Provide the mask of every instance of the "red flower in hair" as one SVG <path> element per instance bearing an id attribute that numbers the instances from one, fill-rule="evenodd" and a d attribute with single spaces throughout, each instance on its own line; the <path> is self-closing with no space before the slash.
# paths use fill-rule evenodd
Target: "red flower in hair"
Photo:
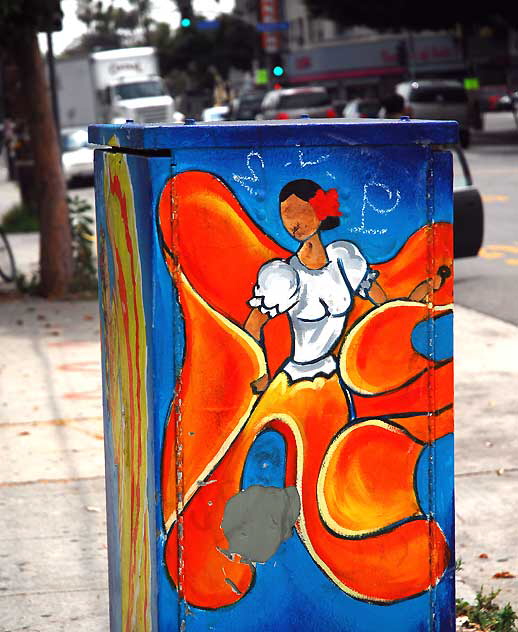
<path id="1" fill-rule="evenodd" d="M 327 192 L 320 188 L 317 192 L 309 201 L 315 212 L 319 220 L 322 221 L 328 217 L 333 216 L 341 216 L 342 214 L 339 208 L 338 192 L 334 188 L 327 191 Z"/>

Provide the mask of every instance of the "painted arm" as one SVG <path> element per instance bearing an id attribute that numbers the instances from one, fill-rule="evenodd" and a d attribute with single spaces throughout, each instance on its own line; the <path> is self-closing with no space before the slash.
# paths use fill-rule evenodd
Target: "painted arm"
<path id="1" fill-rule="evenodd" d="M 376 305 L 380 305 L 386 302 L 388 299 L 387 295 L 376 279 L 372 284 L 372 285 L 368 293 L 368 299 Z"/>
<path id="2" fill-rule="evenodd" d="M 269 319 L 268 315 L 263 313 L 259 308 L 255 308 L 250 312 L 244 325 L 244 328 L 260 345 L 262 340 L 262 330 L 264 326 Z M 254 393 L 259 394 L 265 391 L 269 382 L 269 377 L 268 372 L 251 383 L 251 388 Z"/>
<path id="3" fill-rule="evenodd" d="M 268 314 L 264 314 L 259 308 L 254 308 L 250 313 L 247 318 L 244 324 L 244 328 L 257 342 L 261 343 L 262 334 L 262 330 L 269 318 Z"/>
<path id="4" fill-rule="evenodd" d="M 440 266 L 433 278 L 426 279 L 417 285 L 407 297 L 411 300 L 421 302 L 427 302 L 430 291 L 436 291 L 440 289 L 451 275 L 451 268 L 447 266 Z"/>

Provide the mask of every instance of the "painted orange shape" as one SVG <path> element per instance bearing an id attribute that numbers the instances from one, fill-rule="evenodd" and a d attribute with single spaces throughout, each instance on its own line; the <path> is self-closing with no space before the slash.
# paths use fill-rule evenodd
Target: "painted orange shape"
<path id="1" fill-rule="evenodd" d="M 355 535 L 372 533 L 415 515 L 421 514 L 413 486 L 416 463 L 422 447 L 410 438 L 400 429 L 380 420 L 371 420 L 345 429 L 333 441 L 327 451 L 320 472 L 318 482 L 318 499 L 321 515 L 329 528 L 340 535 Z"/>

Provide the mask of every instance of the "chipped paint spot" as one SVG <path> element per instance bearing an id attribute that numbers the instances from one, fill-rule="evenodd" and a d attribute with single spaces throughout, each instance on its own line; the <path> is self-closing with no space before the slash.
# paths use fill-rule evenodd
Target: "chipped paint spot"
<path id="1" fill-rule="evenodd" d="M 279 488 L 255 485 L 229 499 L 226 505 L 223 520 L 221 525 L 229 544 L 229 552 L 240 555 L 243 561 L 264 563 L 276 552 L 281 543 L 290 538 L 292 534 L 292 529 L 298 517 L 301 506 L 299 494 L 295 487 Z"/>

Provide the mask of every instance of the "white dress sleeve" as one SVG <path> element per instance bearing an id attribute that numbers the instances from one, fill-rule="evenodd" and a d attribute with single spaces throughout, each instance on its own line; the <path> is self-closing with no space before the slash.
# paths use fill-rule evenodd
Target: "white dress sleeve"
<path id="1" fill-rule="evenodd" d="M 353 243 L 345 241 L 338 241 L 329 245 L 327 249 L 329 257 L 335 259 L 338 263 L 340 268 L 347 278 L 347 280 L 353 292 L 366 299 L 373 283 L 379 275 L 379 272 L 371 269 L 363 255 L 357 247 Z"/>
<path id="2" fill-rule="evenodd" d="M 281 260 L 273 260 L 263 265 L 260 269 L 258 275 L 257 282 L 254 288 L 254 294 L 247 304 L 254 308 L 259 308 L 262 313 L 267 314 L 272 317 L 287 311 L 296 304 L 298 300 L 299 286 L 299 280 L 297 272 L 286 262 Z"/>

